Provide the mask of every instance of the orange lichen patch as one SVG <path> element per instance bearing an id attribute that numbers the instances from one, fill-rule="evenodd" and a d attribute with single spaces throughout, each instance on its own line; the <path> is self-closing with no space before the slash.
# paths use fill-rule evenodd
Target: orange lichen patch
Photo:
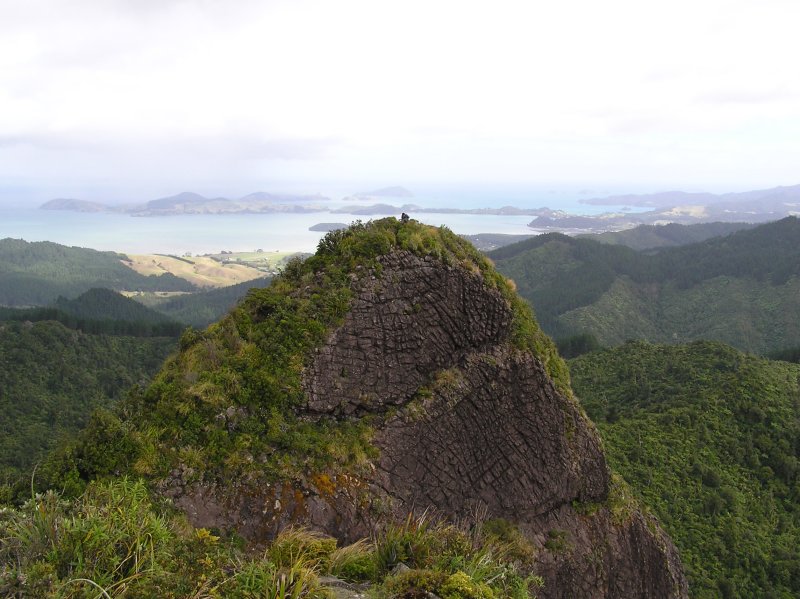
<path id="1" fill-rule="evenodd" d="M 293 521 L 297 521 L 307 516 L 308 514 L 305 497 L 301 490 L 296 488 L 293 490 L 294 502 L 291 517 Z"/>
<path id="2" fill-rule="evenodd" d="M 312 476 L 312 481 L 321 496 L 329 497 L 334 495 L 337 489 L 336 482 L 327 474 L 323 473 Z"/>

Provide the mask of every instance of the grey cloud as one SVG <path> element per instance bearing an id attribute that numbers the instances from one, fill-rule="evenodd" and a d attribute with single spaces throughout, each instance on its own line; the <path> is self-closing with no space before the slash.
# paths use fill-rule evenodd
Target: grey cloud
<path id="1" fill-rule="evenodd" d="M 643 110 L 636 114 L 615 108 L 582 111 L 577 111 L 577 115 L 601 122 L 610 134 L 627 135 L 635 135 L 667 130 L 673 130 L 681 121 L 672 114 L 662 114 L 652 111 L 648 112 Z"/>
<path id="2" fill-rule="evenodd" d="M 9 135 L 0 135 L 0 148 L 12 148 L 22 146 L 27 146 L 43 150 L 73 152 L 77 151 L 88 152 L 107 152 L 110 144 L 101 139 L 96 139 L 85 136 L 73 136 L 68 134 L 38 132 L 34 133 Z"/>
<path id="3" fill-rule="evenodd" d="M 316 160 L 324 158 L 335 147 L 342 143 L 340 139 L 327 137 L 319 138 L 269 138 L 256 135 L 230 134 L 223 137 L 184 138 L 176 144 L 185 148 L 185 153 L 204 157 L 217 156 L 240 160 Z"/>
<path id="4" fill-rule="evenodd" d="M 215 157 L 249 160 L 316 160 L 324 158 L 332 149 L 343 142 L 337 138 L 294 138 L 272 139 L 258 136 L 236 135 L 197 137 L 173 137 L 168 140 L 162 138 L 144 139 L 116 139 L 93 137 L 84 134 L 78 135 L 62 134 L 35 133 L 15 135 L 0 135 L 0 147 L 30 146 L 46 150 L 95 152 L 110 155 L 117 153 L 122 155 L 143 150 L 155 153 L 179 153 L 184 156 Z"/>
<path id="5" fill-rule="evenodd" d="M 644 117 L 620 118 L 613 120 L 609 123 L 609 131 L 614 134 L 633 134 L 631 135 L 643 134 L 668 129 L 676 122 L 672 119 L 653 116 L 642 116 Z"/>
<path id="6" fill-rule="evenodd" d="M 736 90 L 721 90 L 698 96 L 697 101 L 701 103 L 720 104 L 764 104 L 785 101 L 790 101 L 797 100 L 800 95 L 796 92 L 784 89 L 776 90 L 760 90 L 738 89 Z"/>
<path id="7" fill-rule="evenodd" d="M 6 2 L 0 9 L 0 31 L 15 32 L 28 29 L 39 29 L 50 26 L 58 28 L 69 27 L 77 39 L 86 30 L 92 30 L 115 21 L 123 21 L 131 19 L 141 19 L 145 21 L 171 14 L 179 14 L 183 11 L 190 11 L 199 14 L 207 14 L 219 22 L 236 21 L 249 12 L 267 7 L 289 3 L 289 0 L 237 0 L 233 2 L 229 0 L 74 0 L 70 2 L 55 0 L 27 0 L 16 2 Z"/>

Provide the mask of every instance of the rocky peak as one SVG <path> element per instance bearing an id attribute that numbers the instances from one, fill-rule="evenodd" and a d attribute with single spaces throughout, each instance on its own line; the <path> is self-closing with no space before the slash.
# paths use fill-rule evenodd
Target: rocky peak
<path id="1" fill-rule="evenodd" d="M 449 232 L 411 222 L 386 219 L 327 234 L 314 258 L 291 264 L 269 289 L 255 290 L 226 320 L 182 343 L 183 349 L 148 393 L 149 412 L 183 414 L 197 432 L 165 441 L 178 464 L 196 445 L 215 443 L 215 476 L 186 475 L 179 465 L 158 486 L 186 511 L 194 525 L 232 528 L 256 544 L 289 524 L 303 524 L 346 540 L 368 535 L 378 523 L 425 511 L 453 521 L 479 511 L 514 523 L 538 549 L 536 572 L 546 579 L 539 597 L 686 597 L 686 583 L 675 548 L 656 523 L 639 511 L 622 482 L 610 474 L 597 433 L 570 392 L 567 369 L 512 288 L 468 243 Z"/>

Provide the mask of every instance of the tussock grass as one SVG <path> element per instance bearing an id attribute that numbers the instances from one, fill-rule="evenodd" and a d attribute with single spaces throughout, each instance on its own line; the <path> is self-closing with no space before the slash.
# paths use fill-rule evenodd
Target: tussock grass
<path id="1" fill-rule="evenodd" d="M 334 538 L 305 528 L 287 528 L 257 557 L 245 553 L 233 539 L 227 540 L 205 529 L 195 529 L 166 505 L 155 503 L 143 482 L 121 479 L 91 484 L 80 498 L 68 500 L 51 491 L 36 495 L 19 508 L 3 508 L 0 517 L 0 597 L 39 599 L 112 599 L 150 597 L 209 599 L 329 599 L 333 592 L 322 583 L 323 576 L 337 576 L 351 582 L 368 582 L 372 598 L 416 597 L 426 590 L 446 599 L 529 599 L 541 582 L 509 547 L 522 544 L 513 525 L 496 521 L 464 527 L 436 521 L 425 515 L 386 526 L 372 538 L 339 548 Z M 401 563 L 410 569 L 400 574 L 394 570 Z"/>

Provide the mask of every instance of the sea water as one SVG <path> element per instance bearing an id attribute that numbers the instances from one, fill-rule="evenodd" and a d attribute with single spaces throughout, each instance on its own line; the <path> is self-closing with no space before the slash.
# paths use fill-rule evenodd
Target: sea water
<path id="1" fill-rule="evenodd" d="M 237 214 L 140 217 L 111 213 L 84 213 L 23 208 L 0 207 L 0 238 L 10 237 L 32 241 L 50 241 L 65 245 L 136 254 L 162 253 L 179 255 L 189 252 L 193 254 L 218 253 L 222 251 L 252 251 L 258 249 L 268 251 L 313 252 L 324 232 L 309 231 L 310 226 L 323 222 L 349 223 L 359 219 L 366 221 L 375 217 L 325 213 L 291 214 Z M 532 220 L 532 216 L 511 216 L 411 213 L 411 217 L 435 226 L 445 225 L 458 234 L 492 233 L 529 234 L 535 233 L 526 225 Z"/>
<path id="2" fill-rule="evenodd" d="M 325 222 L 350 223 L 359 219 L 365 221 L 382 217 L 326 212 L 305 213 L 190 215 L 135 217 L 120 213 L 85 213 L 43 210 L 33 206 L 20 206 L 7 200 L 0 204 L 0 238 L 10 237 L 34 241 L 50 241 L 65 245 L 136 254 L 162 253 L 179 255 L 187 253 L 198 254 L 256 250 L 290 252 L 313 252 L 324 233 L 308 230 L 315 224 Z M 487 187 L 456 190 L 445 188 L 415 189 L 414 198 L 364 198 L 342 197 L 329 203 L 331 209 L 352 204 L 385 203 L 400 207 L 404 204 L 465 209 L 511 206 L 530 209 L 546 206 L 574 213 L 587 214 L 614 211 L 621 207 L 584 205 L 579 200 L 590 192 L 513 189 Z M 444 225 L 459 234 L 497 233 L 527 235 L 539 232 L 527 227 L 533 216 L 420 213 L 409 211 L 410 217 L 434 226 Z"/>

